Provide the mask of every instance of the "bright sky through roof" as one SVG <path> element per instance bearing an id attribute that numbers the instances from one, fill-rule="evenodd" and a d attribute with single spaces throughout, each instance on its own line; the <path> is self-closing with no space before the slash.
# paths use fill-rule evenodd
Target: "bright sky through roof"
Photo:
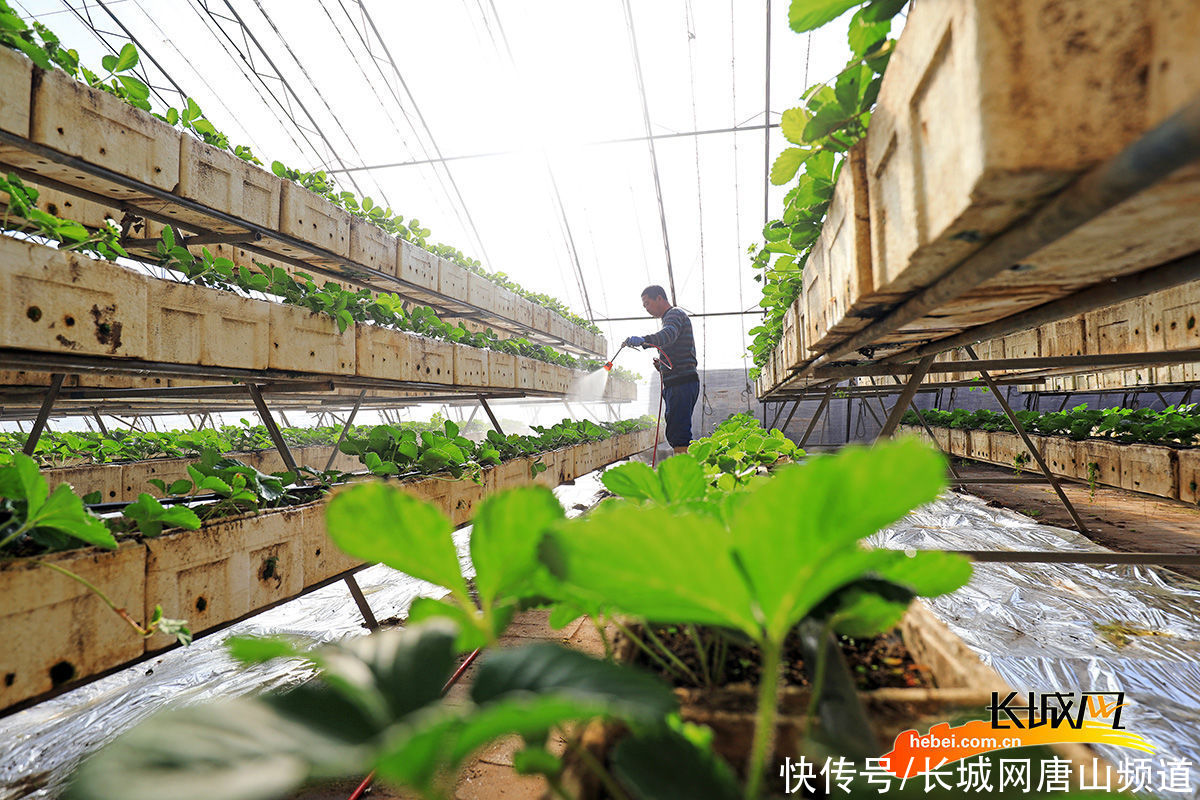
<path id="1" fill-rule="evenodd" d="M 93 66 L 109 51 L 85 23 L 120 35 L 122 25 L 140 42 L 144 67 L 156 87 L 178 84 L 235 143 L 251 144 L 259 157 L 306 169 L 426 160 L 442 155 L 479 157 L 350 173 L 339 180 L 433 229 L 433 241 L 452 244 L 529 288 L 557 296 L 587 316 L 567 237 L 572 241 L 596 317 L 644 317 L 638 296 L 644 284 L 668 282 L 657 200 L 647 143 L 592 144 L 601 140 L 638 137 L 646 132 L 623 0 L 596 3 L 514 0 L 364 1 L 365 16 L 358 0 L 106 0 L 102 6 L 81 0 L 17 0 L 15 7 L 44 21 Z M 660 179 L 679 304 L 692 312 L 753 309 L 760 298 L 744 250 L 762 237 L 764 173 L 763 130 L 656 140 Z M 630 0 L 653 132 L 662 134 L 763 124 L 765 5 L 760 2 Z M 772 7 L 771 123 L 809 84 L 832 77 L 848 58 L 845 17 L 808 38 L 789 31 L 786 0 L 773 0 Z M 704 368 L 742 367 L 746 331 L 758 318 L 733 316 L 694 321 Z M 625 336 L 656 329 L 649 320 L 601 324 L 613 350 Z M 649 375 L 649 355 L 621 355 L 622 365 Z M 777 128 L 771 131 L 771 160 L 786 146 Z M 770 212 L 781 210 L 783 190 L 771 187 Z M 370 26 L 372 22 L 395 62 L 402 84 Z M 550 177 L 559 186 L 561 213 Z"/>

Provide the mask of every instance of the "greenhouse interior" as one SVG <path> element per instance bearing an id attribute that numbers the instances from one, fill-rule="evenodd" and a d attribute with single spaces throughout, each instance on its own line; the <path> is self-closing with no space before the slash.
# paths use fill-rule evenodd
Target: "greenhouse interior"
<path id="1" fill-rule="evenodd" d="M 796 797 L 1200 797 L 1200 395 L 1200 3 L 1195 0 L 609 0 L 595 4 L 541 0 L 0 0 L 0 799 L 120 800 L 727 800 Z"/>

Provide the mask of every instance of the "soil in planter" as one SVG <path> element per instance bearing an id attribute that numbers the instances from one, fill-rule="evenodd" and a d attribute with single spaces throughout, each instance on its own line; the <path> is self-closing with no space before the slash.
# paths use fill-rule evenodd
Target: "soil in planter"
<path id="1" fill-rule="evenodd" d="M 876 637 L 855 639 L 838 636 L 842 652 L 861 692 L 882 688 L 933 688 L 928 667 L 915 663 L 897 631 L 892 631 Z M 761 659 L 757 648 L 751 645 L 737 645 L 730 642 L 725 660 L 724 676 L 713 676 L 715 685 L 728 685 L 746 683 L 757 686 L 761 678 Z M 654 635 L 697 676 L 702 676 L 703 672 L 694 641 L 683 626 L 670 625 L 654 627 Z M 804 668 L 798 635 L 794 633 L 784 643 L 784 686 L 809 687 L 809 680 Z M 700 688 L 696 683 L 663 668 L 639 648 L 634 650 L 633 663 L 658 675 L 676 688 Z M 711 648 L 716 639 L 701 630 L 706 649 Z"/>

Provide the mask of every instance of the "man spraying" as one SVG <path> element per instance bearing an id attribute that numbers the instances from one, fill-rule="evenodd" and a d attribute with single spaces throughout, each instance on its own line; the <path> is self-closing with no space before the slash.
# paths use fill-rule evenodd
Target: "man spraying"
<path id="1" fill-rule="evenodd" d="M 654 360 L 655 367 L 660 373 L 666 417 L 666 439 L 676 453 L 685 452 L 692 438 L 692 413 L 699 394 L 698 366 L 691 321 L 682 309 L 672 306 L 663 288 L 657 284 L 645 288 L 641 294 L 642 305 L 651 316 L 662 319 L 662 330 L 646 336 L 630 336 L 623 344 L 633 347 L 657 346 L 664 357 Z"/>

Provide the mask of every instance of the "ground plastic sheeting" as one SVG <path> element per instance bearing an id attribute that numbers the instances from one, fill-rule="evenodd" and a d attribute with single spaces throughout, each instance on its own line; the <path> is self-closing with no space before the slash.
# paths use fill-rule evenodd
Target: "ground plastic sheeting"
<path id="1" fill-rule="evenodd" d="M 154 712 L 170 707 L 286 687 L 311 677 L 312 669 L 294 658 L 245 669 L 227 657 L 223 643 L 230 635 L 290 635 L 324 643 L 367 632 L 344 582 L 340 581 L 177 649 L 0 720 L 0 800 L 57 797 L 70 773 L 82 758 Z M 442 596 L 445 590 L 379 565 L 358 572 L 357 580 L 378 619 L 403 618 L 412 602 L 420 596 Z M 595 504 L 602 489 L 598 472 L 579 478 L 573 486 L 560 486 L 554 490 L 570 517 Z M 455 531 L 454 537 L 465 574 L 474 575 L 467 553 L 470 526 Z"/>
<path id="2" fill-rule="evenodd" d="M 936 614 L 1019 692 L 1125 691 L 1127 698 L 1121 724 L 1142 735 L 1157 749 L 1153 755 L 1121 747 L 1097 748 L 1116 767 L 1127 759 L 1152 758 L 1156 789 L 1160 783 L 1159 760 L 1184 759 L 1190 762 L 1191 792 L 1154 792 L 1166 798 L 1200 797 L 1200 584 L 1167 569 L 1126 565 L 1006 564 L 979 563 L 969 584 L 953 594 L 927 601 Z M 977 497 L 948 493 L 871 538 L 872 545 L 897 549 L 955 549 L 1107 551 L 1076 532 L 1044 525 L 1009 510 L 989 507 Z M 1154 631 L 1157 635 L 1130 636 L 1128 643 L 1119 648 L 1102 636 L 1096 627 L 1113 623 Z"/>

